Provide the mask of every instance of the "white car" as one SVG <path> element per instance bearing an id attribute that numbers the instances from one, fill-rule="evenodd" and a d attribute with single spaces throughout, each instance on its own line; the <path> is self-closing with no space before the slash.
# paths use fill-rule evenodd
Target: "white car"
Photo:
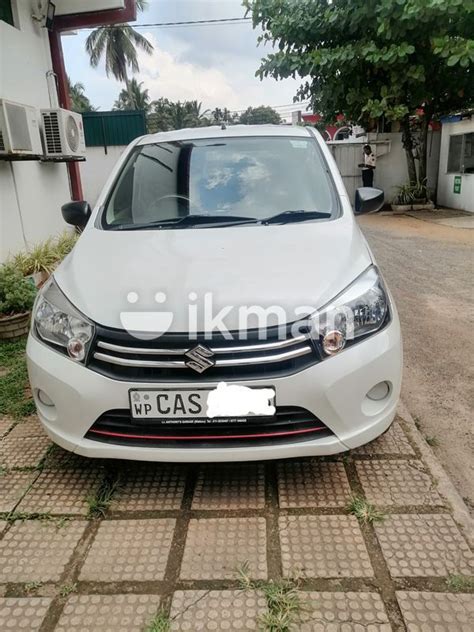
<path id="1" fill-rule="evenodd" d="M 133 142 L 116 165 L 93 211 L 86 202 L 70 202 L 62 208 L 64 220 L 84 230 L 71 254 L 65 259 L 37 297 L 27 349 L 29 375 L 39 417 L 51 439 L 64 448 L 85 456 L 153 461 L 243 461 L 340 453 L 367 443 L 386 431 L 394 418 L 400 391 L 402 356 L 400 328 L 396 308 L 357 223 L 338 169 L 326 144 L 314 129 L 282 126 L 235 126 L 190 129 L 145 136 Z M 356 213 L 377 211 L 383 204 L 383 191 L 362 187 L 356 194 Z"/>

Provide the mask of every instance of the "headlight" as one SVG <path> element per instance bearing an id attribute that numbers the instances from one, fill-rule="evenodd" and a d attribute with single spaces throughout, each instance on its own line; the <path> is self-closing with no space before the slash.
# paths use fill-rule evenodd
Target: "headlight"
<path id="1" fill-rule="evenodd" d="M 315 314 L 312 318 L 311 328 L 313 335 L 320 343 L 325 355 L 333 355 L 341 350 L 351 342 L 375 332 L 383 326 L 386 320 L 388 311 L 388 297 L 381 278 L 375 267 L 370 267 L 339 295 Z"/>
<path id="2" fill-rule="evenodd" d="M 38 297 L 34 309 L 33 324 L 38 337 L 45 342 L 64 351 L 75 361 L 83 361 L 87 354 L 88 349 L 94 333 L 94 327 L 66 298 L 52 277 Z"/>

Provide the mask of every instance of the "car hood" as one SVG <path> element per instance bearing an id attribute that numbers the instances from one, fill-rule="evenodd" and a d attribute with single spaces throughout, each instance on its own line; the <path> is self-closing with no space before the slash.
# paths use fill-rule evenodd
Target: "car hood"
<path id="1" fill-rule="evenodd" d="M 225 327 L 230 330 L 261 326 L 256 317 L 248 319 L 246 327 L 242 327 L 242 309 L 257 306 L 264 309 L 276 306 L 282 321 L 291 322 L 322 306 L 340 292 L 371 264 L 371 257 L 364 238 L 352 216 L 346 214 L 335 220 L 264 226 L 241 226 L 199 229 L 127 231 L 105 231 L 90 227 L 81 236 L 74 249 L 55 272 L 56 281 L 69 300 L 85 315 L 96 323 L 109 327 L 139 331 L 152 331 L 161 327 L 160 318 L 167 320 L 162 329 L 171 332 L 203 331 L 208 329 L 209 316 L 225 309 Z M 275 316 L 268 324 L 278 324 Z"/>

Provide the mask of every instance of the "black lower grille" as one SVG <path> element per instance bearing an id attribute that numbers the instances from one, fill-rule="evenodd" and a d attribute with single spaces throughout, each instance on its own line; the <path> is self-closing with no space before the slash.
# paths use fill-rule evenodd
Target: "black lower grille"
<path id="1" fill-rule="evenodd" d="M 303 441 L 332 435 L 331 431 L 315 416 L 304 408 L 280 406 L 276 410 L 276 414 L 271 417 L 255 417 L 237 421 L 215 420 L 205 425 L 187 424 L 181 420 L 179 424 L 169 424 L 165 426 L 153 420 L 135 420 L 131 418 L 129 410 L 112 410 L 101 415 L 88 431 L 84 438 L 116 445 L 194 448 L 216 447 L 257 446 Z"/>

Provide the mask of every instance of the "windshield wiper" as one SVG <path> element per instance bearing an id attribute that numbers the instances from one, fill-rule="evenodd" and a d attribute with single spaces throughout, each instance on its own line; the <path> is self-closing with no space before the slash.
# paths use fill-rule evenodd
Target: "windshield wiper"
<path id="1" fill-rule="evenodd" d="M 180 218 L 169 218 L 146 223 L 132 224 L 122 224 L 110 227 L 111 230 L 143 230 L 165 228 L 172 226 L 181 228 L 212 224 L 227 225 L 236 225 L 246 223 L 257 223 L 258 219 L 249 217 L 227 215 L 229 216 L 215 216 L 195 214 L 191 214 Z"/>
<path id="2" fill-rule="evenodd" d="M 314 219 L 319 219 L 331 217 L 331 213 L 316 211 L 306 211 L 303 209 L 299 210 L 291 210 L 285 211 L 261 220 L 261 223 L 265 225 L 274 224 L 304 221 Z"/>
<path id="3" fill-rule="evenodd" d="M 151 222 L 134 224 L 124 224 L 110 225 L 109 230 L 148 230 L 172 227 L 182 228 L 213 225 L 220 226 L 229 226 L 247 224 L 261 224 L 265 225 L 290 223 L 331 217 L 331 213 L 315 211 L 295 210 L 288 210 L 263 219 L 241 216 L 227 215 L 229 216 L 221 215 L 217 216 L 197 214 L 192 214 L 179 218 L 167 218 Z"/>

